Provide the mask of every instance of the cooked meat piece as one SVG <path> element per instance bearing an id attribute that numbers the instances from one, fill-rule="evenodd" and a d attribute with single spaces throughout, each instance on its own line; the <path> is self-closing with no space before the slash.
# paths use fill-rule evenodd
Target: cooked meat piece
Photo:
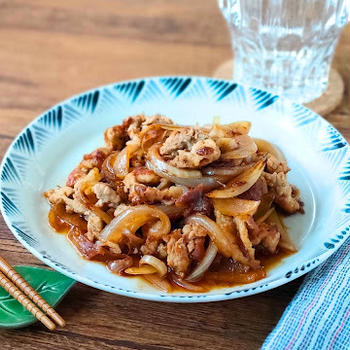
<path id="1" fill-rule="evenodd" d="M 97 182 L 100 180 L 100 176 L 99 172 L 97 168 L 94 168 L 89 171 L 89 173 L 78 179 L 74 186 L 73 199 L 66 197 L 61 197 L 66 205 L 67 212 L 74 212 L 86 216 L 90 215 L 90 211 L 79 199 L 79 194 L 82 190 L 82 186 L 86 183 L 90 183 L 92 184 Z"/>
<path id="2" fill-rule="evenodd" d="M 79 184 L 81 184 L 87 182 L 91 183 L 95 183 L 101 180 L 101 176 L 98 168 L 97 167 L 93 167 L 84 178 L 79 179 Z"/>
<path id="3" fill-rule="evenodd" d="M 108 247 L 109 251 L 109 253 L 114 254 L 112 255 L 117 255 L 121 254 L 121 249 L 119 245 L 119 244 L 109 241 L 100 241 L 100 244 L 103 246 Z"/>
<path id="4" fill-rule="evenodd" d="M 82 177 L 86 175 L 88 173 L 88 169 L 87 168 L 83 168 L 79 165 L 71 171 L 67 178 L 66 185 L 67 186 L 74 187 L 75 183 Z"/>
<path id="5" fill-rule="evenodd" d="M 249 232 L 249 236 L 251 240 L 253 245 L 256 246 L 260 244 L 271 253 L 276 253 L 277 247 L 280 240 L 280 233 L 276 225 L 271 223 L 264 223 L 256 224 L 252 217 L 247 221 Z"/>
<path id="6" fill-rule="evenodd" d="M 183 234 L 183 238 L 184 237 L 186 242 L 189 242 L 197 238 L 206 237 L 208 233 L 204 228 L 196 223 L 192 223 L 192 222 L 183 226 L 182 230 Z"/>
<path id="7" fill-rule="evenodd" d="M 253 200 L 257 201 L 262 199 L 263 195 L 267 193 L 268 191 L 267 185 L 264 177 L 260 177 L 257 181 L 250 189 L 238 196 L 238 197 L 242 199 Z"/>
<path id="8" fill-rule="evenodd" d="M 155 187 L 151 187 L 144 184 L 138 182 L 134 171 L 132 171 L 124 178 L 123 182 L 125 186 L 125 190 L 132 205 L 145 204 L 150 204 L 164 202 L 162 203 L 170 204 L 174 203 L 183 193 L 183 189 L 177 186 L 173 186 L 160 190 Z"/>
<path id="9" fill-rule="evenodd" d="M 199 185 L 189 189 L 185 192 L 176 200 L 175 205 L 178 207 L 183 207 L 184 211 L 183 216 L 186 217 L 192 214 L 196 213 L 200 213 L 209 217 L 211 217 L 213 212 L 213 208 L 212 203 L 204 194 L 208 191 L 203 184 Z"/>
<path id="10" fill-rule="evenodd" d="M 172 120 L 171 119 L 160 114 L 156 114 L 156 115 L 147 118 L 142 124 L 142 129 L 143 129 L 148 126 L 154 124 L 163 124 L 170 125 L 174 124 Z"/>
<path id="11" fill-rule="evenodd" d="M 134 262 L 132 257 L 127 255 L 121 254 L 121 256 L 119 259 L 113 260 L 108 262 L 107 266 L 110 271 L 114 273 L 120 273 L 124 270 L 128 268 L 133 266 Z"/>
<path id="12" fill-rule="evenodd" d="M 184 128 L 179 131 L 173 131 L 165 141 L 160 150 L 160 154 L 166 158 L 164 159 L 170 159 L 169 163 L 174 166 L 181 168 L 197 168 L 208 164 L 220 158 L 221 153 L 219 148 L 215 142 L 211 139 L 201 130 L 197 128 Z"/>
<path id="13" fill-rule="evenodd" d="M 271 253 L 275 253 L 280 239 L 280 233 L 278 230 L 276 225 L 269 224 L 265 223 L 263 223 L 259 225 L 259 227 L 261 234 L 264 238 L 262 239 L 262 243 L 265 248 Z"/>
<path id="14" fill-rule="evenodd" d="M 92 152 L 83 156 L 83 160 L 80 165 L 84 168 L 91 169 L 96 167 L 96 168 L 100 169 L 104 161 L 108 155 L 109 153 L 107 149 L 105 148 L 98 148 Z"/>
<path id="15" fill-rule="evenodd" d="M 251 124 L 252 123 L 244 121 L 242 122 L 235 122 L 227 125 L 215 124 L 211 127 L 209 134 L 209 136 L 215 139 L 220 138 L 230 138 L 234 137 L 238 135 L 247 134 L 249 131 Z"/>
<path id="16" fill-rule="evenodd" d="M 295 213 L 302 210 L 302 205 L 300 200 L 297 194 L 294 190 L 293 192 L 293 187 L 287 182 L 286 174 L 282 172 L 270 174 L 265 172 L 264 171 L 263 175 L 269 188 L 276 194 L 275 201 L 279 206 L 287 212 L 291 214 Z"/>
<path id="17" fill-rule="evenodd" d="M 96 215 L 92 214 L 90 214 L 88 219 L 87 230 L 88 230 L 86 236 L 90 241 L 92 241 L 96 238 L 98 238 L 103 228 L 103 222 L 101 218 Z"/>
<path id="18" fill-rule="evenodd" d="M 83 204 L 77 199 L 75 197 L 73 200 L 68 198 L 67 200 L 66 198 L 66 211 L 69 213 L 73 213 L 71 212 L 77 213 L 83 215 L 87 217 L 90 213 L 90 210 Z"/>
<path id="19" fill-rule="evenodd" d="M 255 259 L 255 249 L 250 239 L 246 223 L 246 220 L 238 216 L 234 218 L 235 223 L 237 227 L 237 232 L 241 242 L 244 253 L 245 256 L 248 257 L 249 262 L 248 265 L 249 265 L 256 268 L 261 266 L 259 261 Z"/>
<path id="20" fill-rule="evenodd" d="M 129 208 L 131 207 L 123 203 L 122 203 L 120 204 L 119 204 L 114 212 L 114 216 L 116 217 L 122 213 L 124 211 Z"/>
<path id="21" fill-rule="evenodd" d="M 160 243 L 157 248 L 157 252 L 158 256 L 162 259 L 165 259 L 167 256 L 167 245 L 164 243 Z"/>
<path id="22" fill-rule="evenodd" d="M 134 138 L 138 139 L 138 136 L 142 128 L 142 124 L 147 120 L 145 116 L 146 115 L 140 114 L 138 115 L 132 116 L 125 119 L 124 119 L 123 123 L 126 127 L 127 132 L 128 136 L 131 140 L 136 139 Z"/>
<path id="23" fill-rule="evenodd" d="M 128 139 L 128 137 L 124 126 L 122 125 L 116 125 L 105 130 L 104 137 L 106 147 L 110 152 L 113 151 L 118 151 L 122 149 L 125 145 L 125 144 Z"/>
<path id="24" fill-rule="evenodd" d="M 83 234 L 77 235 L 72 234 L 69 237 L 72 243 L 76 246 L 79 251 L 84 257 L 88 259 L 92 259 L 96 257 L 96 256 L 103 255 L 106 253 L 105 249 L 101 246 L 99 242 L 94 243 L 92 242 L 84 235 Z"/>
<path id="25" fill-rule="evenodd" d="M 176 274 L 183 279 L 189 267 L 190 263 L 190 259 L 188 255 L 188 252 L 184 238 L 181 234 L 181 230 L 174 230 L 168 237 L 167 248 L 167 264 L 174 270 Z"/>
<path id="26" fill-rule="evenodd" d="M 61 186 L 63 187 L 59 187 L 56 189 L 52 189 L 45 192 L 44 191 L 44 196 L 47 198 L 50 203 L 51 204 L 55 204 L 66 203 L 66 198 L 72 196 L 74 192 L 74 191 L 71 187 L 67 186 Z"/>
<path id="27" fill-rule="evenodd" d="M 159 240 L 157 239 L 147 238 L 145 244 L 143 244 L 140 248 L 141 253 L 144 255 L 155 255 L 155 254 L 157 251 L 159 244 Z"/>
<path id="28" fill-rule="evenodd" d="M 207 138 L 206 134 L 205 134 L 198 128 L 187 127 L 177 131 L 173 131 L 165 141 L 160 150 L 160 154 L 172 158 L 174 158 L 179 150 L 190 150 L 195 143 L 199 141 Z"/>
<path id="29" fill-rule="evenodd" d="M 218 210 L 215 210 L 216 221 L 220 228 L 225 231 L 231 234 L 234 242 L 232 247 L 231 248 L 231 257 L 232 259 L 245 265 L 251 266 L 252 265 L 250 259 L 244 255 L 240 247 L 241 242 L 240 241 L 238 236 L 237 235 L 237 229 L 232 217 L 221 214 Z"/>
<path id="30" fill-rule="evenodd" d="M 160 182 L 161 178 L 151 170 L 145 167 L 141 167 L 134 170 L 135 177 L 137 182 L 140 183 L 152 186 L 157 186 Z"/>
<path id="31" fill-rule="evenodd" d="M 119 195 L 108 185 L 104 183 L 98 182 L 92 188 L 92 190 L 95 194 L 98 200 L 95 205 L 99 207 L 101 207 L 105 204 L 107 204 L 111 207 L 116 207 L 121 201 L 121 199 Z"/>
<path id="32" fill-rule="evenodd" d="M 267 159 L 266 170 L 268 173 L 272 173 L 276 172 L 278 173 L 282 172 L 286 174 L 290 169 L 285 161 L 281 161 L 271 154 L 268 154 Z"/>
<path id="33" fill-rule="evenodd" d="M 200 262 L 204 257 L 205 253 L 205 239 L 203 236 L 202 238 L 198 238 L 189 242 L 187 245 L 187 248 L 190 255 L 190 258 L 194 261 Z"/>
<path id="34" fill-rule="evenodd" d="M 142 114 L 129 117 L 123 120 L 123 122 L 121 126 L 121 130 L 118 130 L 118 126 L 113 127 L 117 129 L 115 133 L 121 133 L 125 145 L 125 142 L 130 143 L 129 139 L 133 142 L 139 142 L 139 136 L 140 132 L 150 125 L 155 124 L 173 124 L 173 122 L 168 118 L 159 114 L 157 114 L 152 117 L 148 118 Z"/>
<path id="35" fill-rule="evenodd" d="M 74 187 L 77 181 L 86 175 L 91 169 L 96 168 L 101 169 L 102 165 L 104 161 L 108 155 L 108 150 L 105 148 L 98 148 L 92 152 L 83 156 L 83 159 L 76 168 L 74 168 L 68 176 L 66 184 L 68 186 Z"/>
<path id="36" fill-rule="evenodd" d="M 158 233 L 160 231 L 161 227 L 161 222 L 159 221 L 154 222 L 156 223 L 150 222 L 143 226 L 142 230 L 143 236 L 146 240 L 144 244 L 142 245 L 140 249 L 143 255 L 156 255 L 158 251 L 159 245 L 162 244 L 163 240 L 164 237 L 160 237 Z M 165 252 L 160 252 L 163 253 Z"/>
<path id="37" fill-rule="evenodd" d="M 51 204 L 56 204 L 65 203 L 67 212 L 71 213 L 73 212 L 84 215 L 89 215 L 90 213 L 89 209 L 85 207 L 82 203 L 75 198 L 69 198 L 74 194 L 74 190 L 71 187 L 65 186 L 58 188 L 54 190 L 50 190 L 44 193 L 45 196 Z"/>
<path id="38" fill-rule="evenodd" d="M 179 150 L 176 155 L 174 159 L 170 160 L 170 164 L 176 167 L 181 168 L 197 168 L 208 164 L 213 162 L 220 158 L 221 152 L 219 148 L 216 144 L 212 139 L 207 139 L 205 140 L 201 140 L 195 143 L 192 147 L 190 151 L 184 150 Z"/>
<path id="39" fill-rule="evenodd" d="M 204 257 L 205 251 L 204 242 L 205 244 L 205 238 L 208 233 L 204 228 L 199 225 L 195 223 L 190 223 L 185 225 L 182 229 L 184 239 L 187 245 L 187 249 L 190 256 L 192 260 L 196 261 L 200 261 Z"/>

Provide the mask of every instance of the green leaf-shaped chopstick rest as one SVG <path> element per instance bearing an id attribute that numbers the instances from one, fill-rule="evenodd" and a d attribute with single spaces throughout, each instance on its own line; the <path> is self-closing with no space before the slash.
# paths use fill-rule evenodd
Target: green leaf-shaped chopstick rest
<path id="1" fill-rule="evenodd" d="M 16 266 L 15 269 L 52 307 L 56 306 L 70 289 L 74 285 L 75 281 L 65 276 L 58 272 L 41 268 L 29 266 Z M 16 300 L 11 296 L 0 286 L 0 327 L 7 328 L 18 328 L 27 326 L 37 321 L 38 320 Z"/>

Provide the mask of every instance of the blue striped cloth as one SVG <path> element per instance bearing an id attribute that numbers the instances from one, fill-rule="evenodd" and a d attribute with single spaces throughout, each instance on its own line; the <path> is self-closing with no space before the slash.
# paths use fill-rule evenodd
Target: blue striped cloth
<path id="1" fill-rule="evenodd" d="M 294 298 L 285 311 L 279 322 L 275 328 L 269 335 L 262 346 L 261 350 L 350 350 L 350 236 L 339 250 L 323 264 L 307 275 Z"/>

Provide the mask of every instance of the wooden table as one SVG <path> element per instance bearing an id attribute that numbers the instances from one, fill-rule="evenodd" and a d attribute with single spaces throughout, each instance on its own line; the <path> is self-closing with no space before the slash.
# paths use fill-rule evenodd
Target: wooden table
<path id="1" fill-rule="evenodd" d="M 231 56 L 231 50 L 228 32 L 214 0 L 171 1 L 165 0 L 140 1 L 104 0 L 62 0 L 58 1 L 38 0 L 1 0 L 0 46 L 0 151 L 2 155 L 16 134 L 31 120 L 50 106 L 76 93 L 114 81 L 144 76 L 176 74 L 211 75 L 219 64 Z M 39 324 L 20 330 L 0 331 L 0 350 L 11 349 L 131 349 L 154 350 L 177 349 L 257 349 L 277 322 L 301 283 L 300 279 L 276 289 L 259 295 L 242 299 L 208 304 L 165 304 L 131 299 L 106 293 L 78 283 L 59 306 L 58 310 L 68 322 L 67 326 L 52 333 L 48 332 Z M 346 84 L 346 92 L 342 103 L 328 118 L 349 140 L 350 30 L 348 26 L 340 41 L 334 61 Z M 0 253 L 13 264 L 24 264 L 43 265 L 17 242 L 1 219 L 0 228 Z"/>

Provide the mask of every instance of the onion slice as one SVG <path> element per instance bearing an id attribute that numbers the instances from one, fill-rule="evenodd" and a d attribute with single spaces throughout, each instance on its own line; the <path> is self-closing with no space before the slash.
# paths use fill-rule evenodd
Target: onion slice
<path id="1" fill-rule="evenodd" d="M 85 192 L 90 192 L 92 187 L 95 185 L 95 182 L 89 182 L 89 181 L 81 184 L 80 188 L 76 192 L 78 200 L 86 207 L 97 216 L 101 218 L 107 225 L 112 221 L 112 217 L 107 213 L 105 212 L 100 208 L 91 203 Z"/>
<path id="2" fill-rule="evenodd" d="M 192 291 L 190 292 L 201 293 L 206 292 L 207 290 L 205 287 L 197 285 L 190 283 L 187 281 L 178 277 L 175 273 L 171 273 L 169 277 L 170 277 L 171 281 L 178 286 L 187 290 Z"/>
<path id="3" fill-rule="evenodd" d="M 116 177 L 121 178 L 119 179 L 124 179 L 127 174 L 129 173 L 130 165 L 130 159 L 133 154 L 137 149 L 138 145 L 134 144 L 130 144 L 123 148 L 123 149 L 115 158 L 115 159 L 113 163 L 113 169 Z"/>
<path id="4" fill-rule="evenodd" d="M 164 262 L 157 258 L 151 255 L 145 255 L 140 259 L 139 264 L 140 265 L 147 265 L 153 267 L 158 273 L 160 277 L 164 277 L 167 273 L 167 267 Z"/>
<path id="5" fill-rule="evenodd" d="M 228 198 L 235 197 L 245 192 L 254 185 L 261 175 L 265 167 L 266 159 L 264 158 L 256 163 L 256 164 L 227 183 L 225 188 L 223 189 L 214 190 L 205 195 L 211 198 Z"/>
<path id="6" fill-rule="evenodd" d="M 189 187 L 194 187 L 202 184 L 206 187 L 211 189 L 221 186 L 221 178 L 202 176 L 201 172 L 197 170 L 185 170 L 174 167 L 170 165 L 161 158 L 159 154 L 159 145 L 155 145 L 150 148 L 149 154 L 149 158 L 146 162 L 146 167 L 154 172 L 159 176 L 163 177 L 177 184 L 182 185 Z"/>
<path id="7" fill-rule="evenodd" d="M 201 178 L 202 174 L 199 170 L 186 170 L 182 169 L 172 166 L 162 159 L 159 153 L 159 151 L 160 145 L 155 145 L 150 148 L 150 149 L 148 153 L 149 157 L 149 160 L 158 171 L 163 174 L 168 175 L 172 175 L 176 177 L 183 178 Z"/>
<path id="8" fill-rule="evenodd" d="M 218 250 L 215 244 L 211 241 L 210 241 L 209 245 L 203 258 L 200 262 L 186 279 L 186 281 L 190 282 L 194 282 L 200 279 L 203 275 L 208 269 L 211 265 L 217 254 Z"/>
<path id="9" fill-rule="evenodd" d="M 114 242 L 118 243 L 124 235 L 136 234 L 134 233 L 145 224 L 158 219 L 161 221 L 161 227 L 157 233 L 153 236 L 160 238 L 169 233 L 171 228 L 170 221 L 167 215 L 157 208 L 145 205 L 140 205 L 138 206 L 130 207 L 123 211 L 116 217 L 111 221 L 109 225 L 105 226 L 100 235 L 101 240 Z"/>
<path id="10" fill-rule="evenodd" d="M 273 210 L 271 214 L 269 216 L 266 221 L 269 223 L 273 223 L 277 226 L 279 233 L 280 231 L 281 237 L 279 242 L 279 246 L 290 251 L 294 252 L 297 250 L 294 244 L 291 240 L 288 233 L 286 228 L 276 211 L 277 210 Z"/>
<path id="11" fill-rule="evenodd" d="M 267 220 L 274 210 L 275 210 L 273 206 L 272 208 L 268 209 L 265 213 L 265 214 L 261 216 L 257 219 L 255 220 L 257 224 L 263 223 L 263 222 Z"/>
<path id="12" fill-rule="evenodd" d="M 148 275 L 143 275 L 142 278 L 152 286 L 159 290 L 163 291 L 164 292 L 170 292 L 172 291 L 172 287 L 170 283 L 165 279 L 161 278 L 156 274 L 146 274 Z"/>
<path id="13" fill-rule="evenodd" d="M 176 184 L 188 187 L 195 187 L 201 184 L 203 184 L 206 188 L 213 189 L 221 186 L 222 184 L 220 180 L 222 180 L 221 178 L 213 177 L 209 177 L 187 178 L 183 178 L 174 176 L 162 171 L 158 168 L 151 162 L 147 160 L 146 163 L 146 167 L 151 170 L 159 176 L 167 179 Z"/>
<path id="14" fill-rule="evenodd" d="M 265 140 L 257 138 L 254 138 L 255 144 L 257 145 L 259 153 L 260 152 L 266 152 L 271 154 L 276 157 L 279 161 L 286 161 L 286 160 L 281 150 L 275 145 Z"/>
<path id="15" fill-rule="evenodd" d="M 146 266 L 134 267 L 130 267 L 124 270 L 125 273 L 132 275 L 142 275 L 153 274 L 157 272 L 157 269 L 152 266 L 148 265 Z"/>
<path id="16" fill-rule="evenodd" d="M 241 134 L 248 134 L 251 126 L 251 123 L 247 121 L 238 121 L 228 124 L 221 125 L 219 124 L 213 124 L 210 130 L 209 136 L 216 138 L 223 137 L 233 137 L 234 135 Z"/>
<path id="17" fill-rule="evenodd" d="M 221 154 L 221 159 L 225 160 L 232 159 L 239 159 L 248 157 L 257 152 L 258 148 L 253 139 L 247 135 L 239 135 L 234 138 L 234 140 L 238 142 L 238 146 L 237 148 Z"/>
<path id="18" fill-rule="evenodd" d="M 254 215 L 260 205 L 260 201 L 248 200 L 237 198 L 229 198 L 225 199 L 215 198 L 213 200 L 214 207 L 223 214 L 229 216 L 236 217 L 234 216 L 249 215 Z"/>
<path id="19" fill-rule="evenodd" d="M 248 169 L 249 169 L 249 166 L 221 166 L 215 167 L 213 166 L 209 166 L 202 169 L 202 173 L 206 175 L 212 176 L 223 177 L 231 177 L 231 179 L 236 176 L 237 176 Z"/>
<path id="20" fill-rule="evenodd" d="M 216 246 L 219 252 L 223 255 L 228 258 L 232 256 L 232 251 L 231 247 L 235 244 L 234 240 L 230 233 L 222 229 L 217 225 L 218 224 L 206 216 L 201 214 L 196 214 L 187 218 L 186 223 L 193 222 L 203 227 L 207 231 L 209 236 Z"/>
<path id="21" fill-rule="evenodd" d="M 175 205 L 157 204 L 153 205 L 158 209 L 165 213 L 169 218 L 170 219 L 175 219 L 181 217 L 183 214 L 183 208 L 175 206 Z"/>

